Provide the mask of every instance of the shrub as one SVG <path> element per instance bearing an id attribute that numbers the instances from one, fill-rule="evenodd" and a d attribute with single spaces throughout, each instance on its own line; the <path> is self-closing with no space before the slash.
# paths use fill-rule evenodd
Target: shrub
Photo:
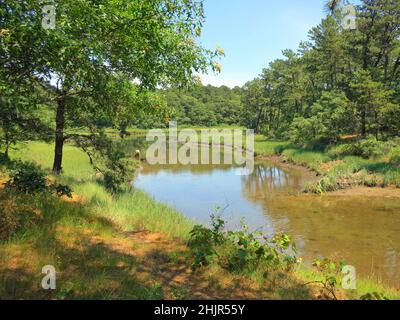
<path id="1" fill-rule="evenodd" d="M 72 198 L 72 191 L 70 187 L 66 185 L 58 184 L 57 185 L 53 185 L 55 192 L 59 197 L 65 196 L 69 198 Z"/>
<path id="2" fill-rule="evenodd" d="M 332 299 L 337 300 L 337 295 L 338 279 L 340 275 L 345 264 L 343 261 L 338 261 L 334 259 L 322 258 L 324 259 L 314 259 L 313 265 L 318 271 L 322 276 L 321 280 L 315 282 L 321 284 L 323 288 L 328 294 Z"/>
<path id="3" fill-rule="evenodd" d="M 295 118 L 290 127 L 287 134 L 289 141 L 293 143 L 304 147 L 308 145 L 308 143 L 314 139 L 316 135 L 316 126 L 312 119 L 308 119 L 300 117 L 301 118 Z"/>
<path id="4" fill-rule="evenodd" d="M 352 143 L 338 145 L 332 148 L 327 153 L 332 157 L 354 156 L 358 156 L 366 159 L 373 158 L 377 158 L 388 154 L 395 145 L 391 142 L 378 141 L 375 137 L 369 136 L 368 138 Z"/>
<path id="5" fill-rule="evenodd" d="M 240 273 L 252 272 L 262 270 L 265 278 L 270 271 L 283 270 L 287 272 L 293 268 L 297 263 L 296 252 L 296 248 L 288 235 L 282 234 L 278 234 L 268 237 L 259 232 L 250 232 L 249 228 L 242 222 L 242 229 L 238 231 L 224 231 L 225 223 L 220 217 L 212 215 L 211 229 L 200 225 L 195 226 L 190 234 L 189 247 L 191 249 L 194 261 L 191 268 L 196 269 L 214 263 L 231 272 Z"/>
<path id="6" fill-rule="evenodd" d="M 14 168 L 10 173 L 10 180 L 6 184 L 6 188 L 16 190 L 21 193 L 28 194 L 32 194 L 40 192 L 44 192 L 46 189 L 46 181 L 45 174 L 41 168 L 33 163 L 25 162 L 17 162 L 14 167 Z"/>
<path id="7" fill-rule="evenodd" d="M 72 191 L 70 187 L 66 185 L 49 183 L 45 177 L 45 173 L 40 166 L 33 163 L 27 162 L 15 162 L 9 174 L 10 178 L 5 184 L 6 188 L 10 190 L 15 191 L 21 194 L 34 194 L 47 192 L 54 193 L 59 196 L 63 196 L 72 197 Z"/>
<path id="8" fill-rule="evenodd" d="M 387 297 L 382 294 L 378 292 L 374 292 L 372 293 L 367 293 L 361 296 L 360 299 L 361 300 L 367 300 L 365 301 L 372 300 L 379 300 L 383 301 L 386 300 L 390 300 Z"/>

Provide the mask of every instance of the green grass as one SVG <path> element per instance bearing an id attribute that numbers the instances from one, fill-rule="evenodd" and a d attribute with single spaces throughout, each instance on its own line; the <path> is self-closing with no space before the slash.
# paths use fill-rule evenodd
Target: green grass
<path id="1" fill-rule="evenodd" d="M 140 190 L 125 193 L 116 196 L 112 196 L 101 186 L 94 182 L 82 183 L 84 184 L 75 185 L 74 190 L 88 200 L 89 207 L 95 212 L 97 216 L 110 219 L 121 227 L 124 231 L 141 230 L 146 229 L 153 232 L 162 232 L 171 239 L 175 238 L 186 239 L 194 224 L 180 213 L 167 205 L 162 204 L 157 202 L 144 192 Z"/>
<path id="2" fill-rule="evenodd" d="M 87 155 L 79 149 L 73 146 L 67 145 L 64 150 L 63 173 L 61 177 L 57 177 L 58 180 L 71 186 L 72 190 L 82 196 L 88 204 L 90 209 L 94 211 L 99 215 L 113 219 L 114 221 L 128 230 L 136 230 L 147 229 L 151 231 L 164 232 L 169 238 L 187 238 L 188 233 L 193 225 L 193 222 L 189 220 L 176 210 L 166 205 L 158 203 L 145 193 L 140 190 L 128 190 L 122 194 L 111 196 L 98 181 L 90 164 Z M 21 146 L 11 154 L 12 159 L 19 159 L 33 161 L 40 165 L 50 173 L 52 162 L 52 145 L 40 142 L 29 142 L 28 144 Z"/>
<path id="3" fill-rule="evenodd" d="M 342 291 L 349 299 L 356 300 L 368 293 L 379 293 L 385 297 L 390 300 L 400 300 L 400 292 L 397 290 L 389 287 L 382 282 L 378 279 L 372 277 L 368 278 L 359 278 L 359 276 L 356 280 L 356 290 L 348 290 Z M 307 266 L 302 265 L 295 271 L 299 278 L 306 282 L 310 282 L 319 281 L 323 280 L 323 275 L 320 273 Z M 341 279 L 337 279 L 339 286 L 339 291 L 341 290 L 340 288 L 341 284 L 340 283 Z"/>
<path id="4" fill-rule="evenodd" d="M 90 165 L 88 157 L 83 151 L 71 145 L 65 145 L 63 157 L 63 178 L 70 180 L 81 181 L 86 181 L 91 179 L 95 176 L 93 170 Z M 54 151 L 53 145 L 42 142 L 34 141 L 17 145 L 16 150 L 12 150 L 9 156 L 13 159 L 21 159 L 27 161 L 32 161 L 42 166 L 46 170 L 50 171 L 52 167 Z"/>
<path id="5" fill-rule="evenodd" d="M 255 145 L 255 151 L 257 156 L 270 156 L 277 155 L 281 156 L 282 160 L 309 168 L 321 176 L 321 178 L 318 182 L 306 185 L 305 191 L 316 193 L 323 193 L 356 186 L 383 187 L 394 186 L 400 189 L 400 167 L 397 163 L 398 151 L 398 147 L 393 148 L 387 158 L 387 155 L 370 159 L 366 159 L 356 156 L 339 156 L 337 151 L 339 147 L 333 146 L 324 151 L 307 150 L 284 141 L 269 140 L 261 136 L 256 136 Z"/>
<path id="6" fill-rule="evenodd" d="M 151 259 L 142 258 L 146 261 L 140 261 L 134 256 L 128 254 L 129 250 L 134 249 L 137 244 L 123 235 L 121 231 L 107 217 L 97 216 L 89 207 L 70 204 L 51 196 L 38 196 L 32 197 L 18 196 L 18 202 L 24 202 L 36 208 L 42 217 L 41 222 L 17 233 L 11 240 L 0 242 L 0 298 L 5 299 L 149 299 L 164 298 L 160 287 L 157 283 L 137 277 L 137 270 L 141 268 L 153 268 L 145 262 Z M 40 286 L 43 275 L 41 271 L 44 265 L 52 265 L 56 267 L 57 273 L 57 289 L 53 291 L 43 291 Z"/>

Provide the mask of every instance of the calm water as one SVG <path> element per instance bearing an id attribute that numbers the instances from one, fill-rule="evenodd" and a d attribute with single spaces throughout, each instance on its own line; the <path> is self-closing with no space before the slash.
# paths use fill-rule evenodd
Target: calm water
<path id="1" fill-rule="evenodd" d="M 208 223 L 210 214 L 217 207 L 225 208 L 222 215 L 229 221 L 229 228 L 238 228 L 242 217 L 254 229 L 260 229 L 266 232 L 283 231 L 293 236 L 298 246 L 301 256 L 308 262 L 319 256 L 336 256 L 344 259 L 349 264 L 354 265 L 359 273 L 365 276 L 372 275 L 400 288 L 400 198 L 388 198 L 302 195 L 299 190 L 310 177 L 299 171 L 292 169 L 281 168 L 272 163 L 264 162 L 256 165 L 254 173 L 250 176 L 236 176 L 234 167 L 224 166 L 145 166 L 133 185 L 146 191 L 159 201 L 170 204 L 190 218 L 202 223 Z"/>

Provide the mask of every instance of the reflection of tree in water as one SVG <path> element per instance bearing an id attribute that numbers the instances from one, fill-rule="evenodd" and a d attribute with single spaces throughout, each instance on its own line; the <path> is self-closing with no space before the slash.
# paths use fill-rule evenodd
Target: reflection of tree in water
<path id="1" fill-rule="evenodd" d="M 400 216 L 394 214 L 400 212 L 400 200 L 362 197 L 338 197 L 332 196 L 294 195 L 291 191 L 302 185 L 302 179 L 298 176 L 291 176 L 290 172 L 272 168 L 267 166 L 257 166 L 252 176 L 243 177 L 242 192 L 247 199 L 260 205 L 268 217 L 268 221 L 272 221 L 275 230 L 282 230 L 293 236 L 300 249 L 301 256 L 309 261 L 320 255 L 331 257 L 335 255 L 344 258 L 346 262 L 355 266 L 358 272 L 366 276 L 370 276 L 372 271 L 383 279 L 389 281 L 395 285 L 400 285 L 400 271 L 398 260 L 400 253 Z"/>
<path id="2" fill-rule="evenodd" d="M 289 170 L 279 168 L 273 165 L 265 164 L 255 164 L 254 171 L 250 176 L 243 176 L 242 181 L 244 187 L 243 191 L 246 197 L 250 199 L 261 197 L 263 198 L 267 196 L 271 193 L 277 192 L 281 193 L 282 192 L 291 193 L 300 190 L 302 184 L 302 180 L 301 176 Z"/>

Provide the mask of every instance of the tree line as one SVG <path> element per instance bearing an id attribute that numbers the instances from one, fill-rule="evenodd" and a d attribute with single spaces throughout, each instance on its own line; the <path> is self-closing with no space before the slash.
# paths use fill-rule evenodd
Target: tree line
<path id="1" fill-rule="evenodd" d="M 289 50 L 283 51 L 283 58 L 271 62 L 258 78 L 246 84 L 243 89 L 244 125 L 266 133 L 272 136 L 286 136 L 299 143 L 315 140 L 334 142 L 342 135 L 374 135 L 378 140 L 400 134 L 400 2 L 395 0 L 362 0 L 360 5 L 356 7 L 356 29 L 346 29 L 343 25 L 343 15 L 339 1 L 328 3 L 329 12 L 319 25 L 310 30 L 308 40 L 301 43 L 297 51 Z"/>

